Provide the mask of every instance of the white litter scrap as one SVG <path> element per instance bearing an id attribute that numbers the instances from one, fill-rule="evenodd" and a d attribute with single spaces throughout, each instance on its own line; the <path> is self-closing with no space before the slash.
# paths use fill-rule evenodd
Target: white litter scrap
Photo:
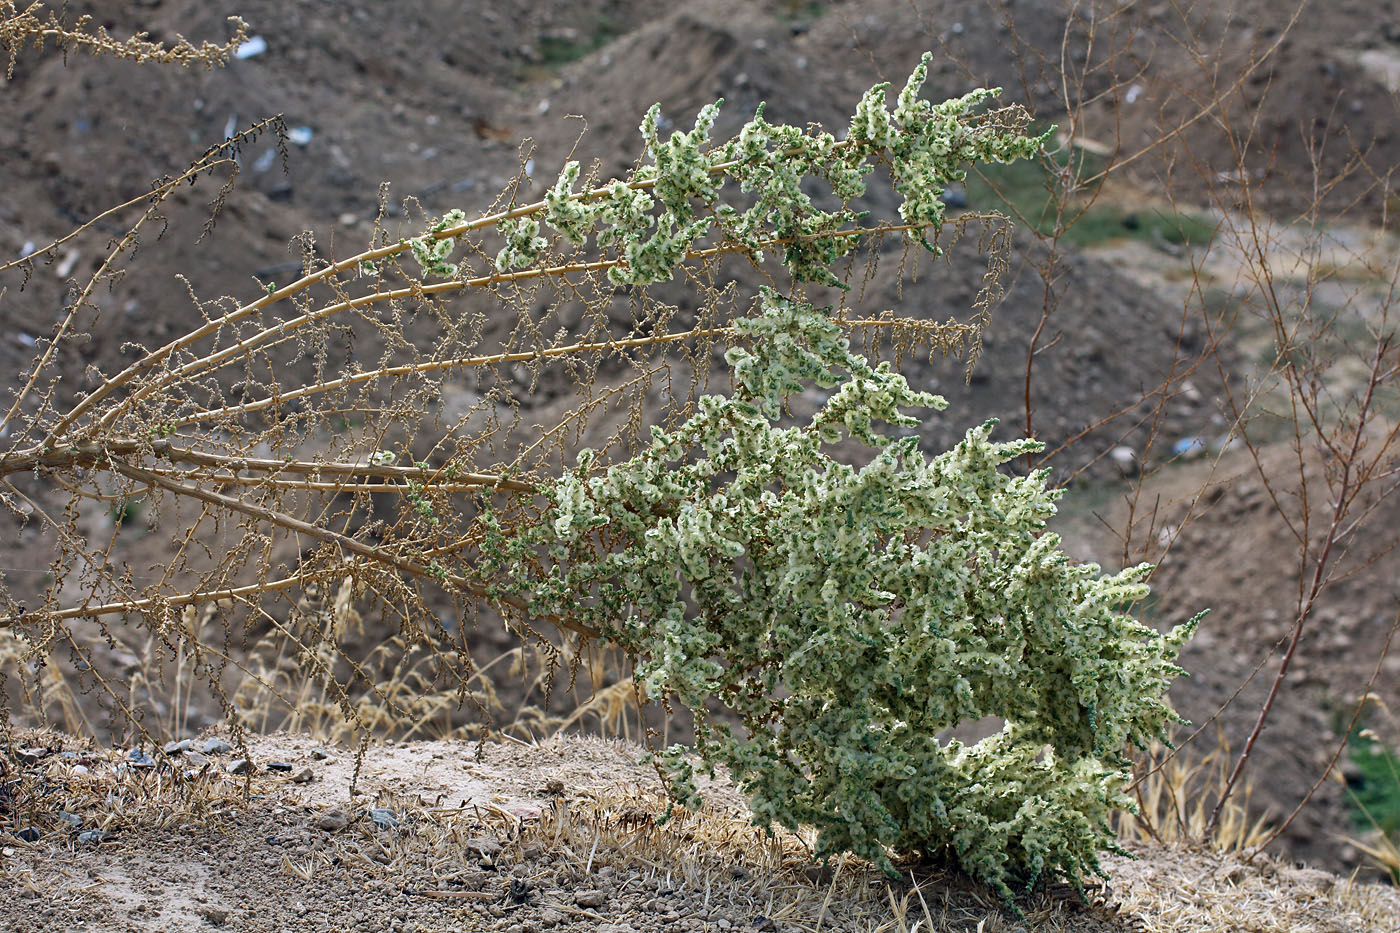
<path id="1" fill-rule="evenodd" d="M 264 53 L 268 48 L 266 40 L 261 36 L 254 36 L 242 43 L 233 53 L 233 58 L 241 60 L 248 59 Z"/>
<path id="2" fill-rule="evenodd" d="M 65 256 L 55 269 L 56 276 L 60 279 L 66 279 L 72 274 L 80 258 L 80 253 L 76 250 L 71 250 Z"/>

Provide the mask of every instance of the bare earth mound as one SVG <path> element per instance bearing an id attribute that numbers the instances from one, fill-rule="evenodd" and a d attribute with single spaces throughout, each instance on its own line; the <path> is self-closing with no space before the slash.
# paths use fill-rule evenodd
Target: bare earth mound
<path id="1" fill-rule="evenodd" d="M 786 832 L 770 838 L 750 825 L 741 795 L 721 777 L 707 783 L 705 810 L 659 822 L 667 806 L 655 773 L 638 762 L 642 749 L 614 741 L 565 737 L 535 745 L 420 742 L 369 749 L 356 779 L 354 750 L 324 748 L 305 736 L 251 737 L 244 748 L 202 739 L 189 751 L 146 758 L 82 748 L 71 739 L 45 732 L 20 749 L 25 769 L 0 786 L 7 821 L 27 822 L 4 834 L 0 878 L 0 931 L 324 931 L 593 930 L 629 933 L 656 930 L 961 930 L 1167 931 L 1208 930 L 1373 931 L 1395 929 L 1400 893 L 1262 859 L 1250 865 L 1212 851 L 1138 847 L 1139 859 L 1105 858 L 1110 885 L 1091 889 L 1088 903 L 1057 887 L 1023 900 L 1024 923 L 1002 909 L 993 895 L 935 867 L 917 866 L 894 881 L 851 859 L 814 866 L 803 838 Z"/>

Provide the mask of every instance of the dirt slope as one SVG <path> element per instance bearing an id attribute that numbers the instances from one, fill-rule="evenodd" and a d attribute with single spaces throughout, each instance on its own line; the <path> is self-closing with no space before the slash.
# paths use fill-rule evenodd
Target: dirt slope
<path id="1" fill-rule="evenodd" d="M 770 840 L 749 825 L 743 801 L 723 779 L 705 785 L 706 809 L 659 827 L 664 805 L 653 771 L 637 764 L 640 747 L 573 737 L 533 746 L 422 742 L 370 749 L 350 797 L 354 752 L 324 748 L 304 737 L 279 735 L 252 739 L 251 801 L 240 802 L 241 778 L 219 776 L 243 750 L 216 753 L 184 804 L 177 802 L 165 764 L 121 778 L 112 773 L 117 756 L 85 751 L 61 758 L 59 736 L 48 735 L 54 754 L 40 761 L 47 803 L 84 821 L 80 828 L 46 818 L 56 828 L 30 843 L 6 842 L 0 864 L 5 899 L 0 931 L 157 931 L 195 933 L 213 928 L 306 933 L 349 929 L 401 933 L 477 930 L 643 933 L 676 930 L 706 931 L 909 930 L 1003 933 L 1027 929 L 985 893 L 948 874 L 915 867 L 903 880 L 891 880 L 842 859 L 823 869 L 811 866 L 802 841 L 784 832 Z M 1217 854 L 1174 848 L 1138 848 L 1142 861 L 1107 857 L 1108 888 L 1093 888 L 1088 904 L 1059 887 L 1022 900 L 1030 928 L 1044 931 L 1181 933 L 1200 930 L 1376 931 L 1400 914 L 1400 894 L 1391 889 L 1354 885 L 1320 871 L 1299 871 L 1265 859 L 1251 866 Z M 105 821 L 109 832 L 101 843 L 77 842 L 74 833 Z M 265 769 L 276 761 L 291 766 L 286 774 Z"/>

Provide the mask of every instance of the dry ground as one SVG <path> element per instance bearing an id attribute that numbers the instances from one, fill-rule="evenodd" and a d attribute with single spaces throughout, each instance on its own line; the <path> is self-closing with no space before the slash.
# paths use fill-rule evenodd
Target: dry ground
<path id="1" fill-rule="evenodd" d="M 415 742 L 369 749 L 355 780 L 355 751 L 323 747 L 303 735 L 261 736 L 205 759 L 157 756 L 159 766 L 131 769 L 118 753 L 92 750 L 52 732 L 29 736 L 32 759 L 14 801 L 43 833 L 29 844 L 6 836 L 0 866 L 0 931 L 339 931 L 697 931 L 1012 931 L 1378 931 L 1399 929 L 1400 892 L 1263 859 L 1249 865 L 1215 851 L 1137 846 L 1141 860 L 1106 857 L 1107 885 L 1090 887 L 1088 904 L 1060 886 L 1022 900 L 1025 923 L 1001 908 L 994 895 L 936 868 L 918 867 L 895 882 L 850 859 L 820 869 L 809 860 L 804 840 L 786 832 L 769 839 L 749 824 L 741 796 L 722 778 L 709 782 L 705 810 L 656 825 L 666 805 L 654 772 L 638 763 L 641 748 L 613 741 L 562 737 L 534 745 Z M 225 773 L 246 752 L 255 764 L 251 777 Z M 78 832 L 105 827 L 107 836 L 99 843 L 78 841 Z M 83 821 L 78 827 L 52 817 L 60 810 Z"/>

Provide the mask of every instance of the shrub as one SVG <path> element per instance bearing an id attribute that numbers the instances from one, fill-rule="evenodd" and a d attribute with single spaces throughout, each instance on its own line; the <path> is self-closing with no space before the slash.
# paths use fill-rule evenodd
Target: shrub
<path id="1" fill-rule="evenodd" d="M 1043 147 L 1022 108 L 978 109 L 998 92 L 982 90 L 936 105 L 920 97 L 927 56 L 888 109 L 883 84 L 863 96 L 845 137 L 766 122 L 761 111 L 728 143 L 709 141 L 719 104 L 703 108 L 692 129 L 663 138 L 657 107 L 641 123 L 649 160 L 627 179 L 577 189 L 581 167 L 570 162 L 542 200 L 474 218 L 453 210 L 421 232 L 324 265 L 305 237 L 303 276 L 215 317 L 83 390 L 64 414 L 50 404 L 19 416 L 65 342 L 96 275 L 36 359 L 5 420 L 15 431 L 0 476 L 54 477 L 74 497 L 61 522 L 44 516 L 58 540 L 57 568 L 83 567 L 83 605 L 60 609 L 57 583 L 33 611 L 1 589 L 6 618 L 41 658 L 62 639 L 87 663 L 69 621 L 131 615 L 217 687 L 228 641 L 201 640 L 194 605 L 238 601 L 254 618 L 283 593 L 338 583 L 337 607 L 369 594 L 403 614 L 406 633 L 467 684 L 477 674 L 416 618 L 431 615 L 417 586 L 435 586 L 462 602 L 484 600 L 527 624 L 541 618 L 628 651 L 649 696 L 678 699 L 697 715 L 697 751 L 710 766 L 725 765 L 750 795 L 758 822 L 816 826 L 822 855 L 849 849 L 891 872 L 893 855 L 915 851 L 950 858 L 1006 895 L 1043 877 L 1097 871 L 1096 850 L 1110 844 L 1108 813 L 1127 804 L 1125 747 L 1160 738 L 1173 715 L 1162 699 L 1191 623 L 1160 636 L 1123 613 L 1146 594 L 1145 564 L 1111 576 L 1068 560 L 1044 525 L 1055 509 L 1044 471 L 1017 478 L 998 467 L 1040 445 L 991 441 L 992 422 L 973 429 L 954 450 L 926 460 L 910 408 L 943 408 L 944 402 L 851 350 L 846 334 L 859 327 L 899 327 L 975 355 L 988 296 L 972 326 L 843 317 L 808 302 L 805 288 L 845 285 L 834 267 L 864 239 L 900 232 L 935 250 L 925 234 L 944 224 L 943 192 L 969 164 L 1031 158 Z M 697 384 L 711 338 L 726 337 L 734 391 L 675 406 L 632 457 L 606 467 L 588 450 L 557 479 L 549 479 L 548 444 L 582 423 L 571 412 L 495 473 L 479 472 L 474 457 L 511 429 L 495 423 L 467 438 L 464 418 L 437 439 L 427 436 L 425 410 L 442 396 L 444 372 L 503 366 L 562 358 L 589 390 L 606 353 L 695 343 Z M 728 253 L 760 263 L 768 250 L 780 257 L 792 291 L 763 290 L 751 315 L 721 323 L 708 310 L 690 331 L 655 333 L 656 319 L 630 321 L 631 337 L 617 338 L 599 312 L 583 340 L 546 342 L 519 283 L 554 281 L 601 313 L 620 289 L 637 291 Z M 166 497 L 199 504 L 183 542 L 170 573 L 142 589 L 78 531 L 79 498 L 145 495 L 154 528 Z M 333 671 L 336 628 L 299 603 L 290 626 L 303 670 L 357 723 L 357 703 Z M 497 354 L 479 352 L 486 324 L 439 314 L 440 295 L 487 287 L 521 315 Z M 383 340 L 379 364 L 320 379 L 337 314 Z M 878 163 L 902 198 L 898 225 L 863 226 L 852 207 Z M 243 537 L 208 566 L 187 562 L 186 547 L 209 515 Z M 234 139 L 161 188 L 115 255 L 128 247 L 173 187 L 232 159 Z M 971 746 L 939 738 L 948 727 L 994 714 L 1007 720 L 1004 730 Z M 674 747 L 659 762 L 683 804 L 696 803 L 692 764 Z M 268 572 L 277 537 L 319 542 L 282 578 Z M 785 423 L 788 397 L 811 385 L 830 393 L 807 424 Z M 442 330 L 429 359 L 408 336 L 415 310 Z M 276 376 L 296 371 L 276 352 L 315 362 L 316 381 L 291 388 Z M 397 500 L 397 520 L 374 517 L 370 496 Z M 869 453 L 858 466 L 833 456 L 839 443 Z M 813 182 L 825 184 L 836 209 L 819 208 Z M 250 375 L 236 383 L 222 368 L 240 359 Z M 615 387 L 591 396 L 579 412 L 621 394 Z M 124 712 L 138 718 L 107 681 L 93 675 Z"/>
<path id="2" fill-rule="evenodd" d="M 1121 612 L 1147 594 L 1145 564 L 1105 577 L 1096 565 L 1071 563 L 1045 525 L 1059 493 L 1046 489 L 1047 470 L 1016 478 L 997 468 L 1040 444 L 990 441 L 994 421 L 972 429 L 955 449 L 928 460 L 919 453 L 917 435 L 881 429 L 918 427 L 906 407 L 944 408 L 944 399 L 911 389 L 903 377 L 854 353 L 826 313 L 765 289 L 757 316 L 735 323 L 751 344 L 728 351 L 736 392 L 702 399 L 697 414 L 675 431 L 654 430 L 651 447 L 626 462 L 601 469 L 587 450 L 551 490 L 550 520 L 517 535 L 493 534 L 483 571 L 541 615 L 570 615 L 630 651 L 650 697 L 677 697 L 697 716 L 697 750 L 710 766 L 723 764 L 751 797 L 756 820 L 819 829 L 819 855 L 849 849 L 891 872 L 890 852 L 918 852 L 950 858 L 1009 897 L 1012 885 L 1099 870 L 1095 851 L 1111 844 L 1110 811 L 1127 806 L 1125 742 L 1143 747 L 1176 719 L 1161 697 L 1178 669 L 1172 662 L 1195 621 L 1162 636 Z M 778 427 L 782 404 L 807 381 L 834 391 L 805 426 Z M 662 756 L 678 800 L 693 807 L 699 800 L 684 749 L 672 747 Z M 986 716 L 1003 717 L 1005 728 L 972 746 L 938 738 L 942 730 Z M 875 452 L 860 468 L 836 461 L 826 449 L 848 436 Z M 518 573 L 544 551 L 553 563 L 533 580 Z M 715 699 L 743 726 L 708 711 Z"/>

